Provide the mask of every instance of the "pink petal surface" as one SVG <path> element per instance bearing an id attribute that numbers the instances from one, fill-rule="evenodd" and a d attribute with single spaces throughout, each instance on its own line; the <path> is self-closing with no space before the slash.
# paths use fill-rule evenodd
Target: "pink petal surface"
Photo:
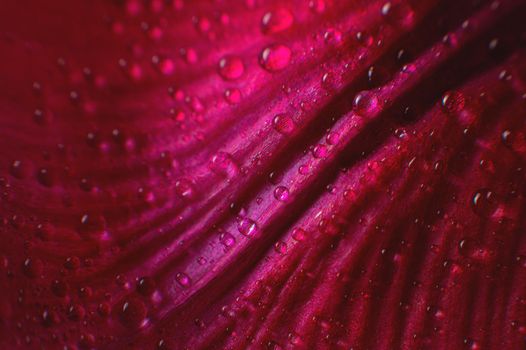
<path id="1" fill-rule="evenodd" d="M 484 1 L 258 1 L 123 0 L 32 1 L 3 0 L 0 16 L 0 349 L 523 349 L 526 344 L 525 162 L 526 158 L 526 3 L 520 0 Z"/>

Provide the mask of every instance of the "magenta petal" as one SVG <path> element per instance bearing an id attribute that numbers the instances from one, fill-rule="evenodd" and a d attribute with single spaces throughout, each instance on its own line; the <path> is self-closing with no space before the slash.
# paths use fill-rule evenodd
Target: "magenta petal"
<path id="1" fill-rule="evenodd" d="M 525 0 L 478 1 L 429 0 L 383 1 L 292 0 L 288 1 L 94 0 L 68 1 L 4 0 L 0 12 L 0 349 L 513 349 L 526 347 L 526 51 Z"/>

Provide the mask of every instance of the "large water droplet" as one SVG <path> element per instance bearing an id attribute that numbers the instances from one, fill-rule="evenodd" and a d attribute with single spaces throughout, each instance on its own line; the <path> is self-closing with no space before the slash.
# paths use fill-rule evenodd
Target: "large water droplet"
<path id="1" fill-rule="evenodd" d="M 282 70 L 288 66 L 290 62 L 292 54 L 291 50 L 287 46 L 280 44 L 275 44 L 265 48 L 261 53 L 259 61 L 263 68 L 270 72 L 274 72 Z"/>

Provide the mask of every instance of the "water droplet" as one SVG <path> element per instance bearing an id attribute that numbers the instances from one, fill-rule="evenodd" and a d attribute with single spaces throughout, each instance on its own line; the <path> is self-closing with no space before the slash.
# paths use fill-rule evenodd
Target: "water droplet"
<path id="1" fill-rule="evenodd" d="M 325 0 L 310 0 L 309 3 L 309 8 L 313 11 L 317 13 L 323 13 L 326 9 L 327 5 Z"/>
<path id="2" fill-rule="evenodd" d="M 481 189 L 474 193 L 472 200 L 472 208 L 476 214 L 483 217 L 487 217 L 491 215 L 495 212 L 497 205 L 497 201 L 493 192 L 487 189 Z"/>
<path id="3" fill-rule="evenodd" d="M 64 264 L 64 267 L 69 270 L 75 270 L 79 268 L 80 266 L 80 260 L 78 257 L 74 256 L 67 258 Z"/>
<path id="4" fill-rule="evenodd" d="M 325 42 L 331 44 L 336 45 L 341 43 L 342 39 L 342 32 L 334 28 L 328 28 L 324 34 L 324 38 Z"/>
<path id="5" fill-rule="evenodd" d="M 68 289 L 68 287 L 67 283 L 62 280 L 53 280 L 51 284 L 51 289 L 53 293 L 54 294 L 58 297 L 65 297 L 67 293 Z"/>
<path id="6" fill-rule="evenodd" d="M 223 232 L 220 236 L 220 242 L 226 247 L 230 247 L 235 244 L 235 240 L 234 236 L 227 232 Z"/>
<path id="7" fill-rule="evenodd" d="M 155 283 L 153 279 L 149 277 L 145 276 L 140 278 L 137 283 L 137 292 L 142 295 L 145 296 L 150 296 L 155 290 Z"/>
<path id="8" fill-rule="evenodd" d="M 158 65 L 159 70 L 162 74 L 167 76 L 173 74 L 175 69 L 175 64 L 172 59 L 166 58 L 160 61 Z"/>
<path id="9" fill-rule="evenodd" d="M 279 8 L 275 10 L 265 13 L 262 19 L 262 32 L 265 34 L 271 34 L 279 32 L 288 29 L 293 23 L 294 19 L 291 12 L 285 8 Z"/>
<path id="10" fill-rule="evenodd" d="M 369 91 L 360 91 L 355 97 L 353 101 L 353 106 L 355 113 L 361 116 L 370 116 L 374 114 L 380 108 L 379 102 L 377 96 L 373 92 Z"/>
<path id="11" fill-rule="evenodd" d="M 50 170 L 46 168 L 43 168 L 39 169 L 36 176 L 39 183 L 43 186 L 48 187 L 52 187 L 54 182 L 53 177 L 53 176 Z"/>
<path id="12" fill-rule="evenodd" d="M 226 56 L 221 58 L 219 62 L 219 73 L 223 79 L 228 80 L 234 80 L 239 78 L 243 75 L 244 71 L 244 65 L 241 59 L 237 57 L 233 56 Z"/>
<path id="13" fill-rule="evenodd" d="M 405 26 L 409 26 L 413 24 L 414 18 L 414 12 L 412 8 L 406 3 L 401 1 L 399 2 L 391 2 L 389 1 L 384 4 L 381 9 L 381 13 L 387 20 L 393 24 Z"/>
<path id="14" fill-rule="evenodd" d="M 340 136 L 338 132 L 329 132 L 326 138 L 328 144 L 330 145 L 334 145 L 338 143 L 339 141 Z"/>
<path id="15" fill-rule="evenodd" d="M 296 240 L 297 241 L 303 241 L 306 237 L 306 231 L 301 228 L 294 228 L 292 232 L 292 238 Z"/>
<path id="16" fill-rule="evenodd" d="M 179 179 L 175 184 L 175 190 L 176 194 L 183 198 L 189 199 L 193 197 L 194 193 L 193 186 L 190 180 L 186 179 Z"/>
<path id="17" fill-rule="evenodd" d="M 28 258 L 24 261 L 23 266 L 23 271 L 25 275 L 31 278 L 36 278 L 41 276 L 43 271 L 43 264 L 41 260 L 39 259 Z"/>
<path id="18" fill-rule="evenodd" d="M 280 44 L 275 44 L 265 48 L 261 53 L 259 61 L 261 66 L 265 69 L 270 72 L 274 72 L 282 70 L 288 66 L 290 62 L 292 54 L 291 50 L 287 46 Z"/>
<path id="19" fill-rule="evenodd" d="M 449 114 L 453 114 L 458 113 L 464 109 L 465 105 L 465 99 L 463 94 L 459 92 L 453 91 L 447 91 L 443 96 L 441 100 L 441 107 L 444 112 Z"/>
<path id="20" fill-rule="evenodd" d="M 236 88 L 230 88 L 225 91 L 225 100 L 230 104 L 236 104 L 240 102 L 241 100 L 241 92 Z"/>
<path id="21" fill-rule="evenodd" d="M 219 152 L 212 156 L 209 166 L 212 171 L 218 175 L 230 178 L 236 176 L 239 170 L 237 165 L 234 161 L 229 153 L 225 152 Z"/>
<path id="22" fill-rule="evenodd" d="M 287 245 L 286 243 L 282 241 L 279 241 L 274 244 L 274 248 L 276 251 L 277 252 L 281 254 L 286 254 L 287 250 Z"/>
<path id="23" fill-rule="evenodd" d="M 71 305 L 68 310 L 68 316 L 71 320 L 78 321 L 83 319 L 86 313 L 85 309 L 83 306 L 79 305 Z"/>
<path id="24" fill-rule="evenodd" d="M 287 187 L 283 186 L 279 186 L 275 188 L 274 193 L 274 197 L 278 200 L 284 202 L 288 201 L 289 197 L 289 190 Z"/>
<path id="25" fill-rule="evenodd" d="M 252 220 L 248 218 L 241 218 L 238 222 L 238 223 L 237 227 L 240 233 L 248 237 L 254 236 L 257 231 L 257 224 Z"/>
<path id="26" fill-rule="evenodd" d="M 283 114 L 279 114 L 274 117 L 273 121 L 273 125 L 276 131 L 277 131 L 282 134 L 286 135 L 290 134 L 294 131 L 295 127 L 295 125 L 291 117 L 287 115 Z"/>
<path id="27" fill-rule="evenodd" d="M 27 164 L 26 163 L 19 160 L 15 160 L 11 165 L 10 170 L 10 174 L 14 177 L 20 179 L 26 178 L 29 172 L 29 168 Z"/>
<path id="28" fill-rule="evenodd" d="M 325 158 L 328 154 L 328 150 L 326 145 L 322 144 L 319 144 L 314 147 L 312 152 L 315 158 Z"/>
<path id="29" fill-rule="evenodd" d="M 190 286 L 191 282 L 189 276 L 182 272 L 178 273 L 177 272 L 176 279 L 177 281 L 181 286 L 186 287 Z"/>
<path id="30" fill-rule="evenodd" d="M 526 134 L 519 132 L 515 132 L 507 129 L 502 132 L 501 137 L 503 143 L 507 147 L 517 153 L 522 154 L 526 153 Z"/>
<path id="31" fill-rule="evenodd" d="M 144 303 L 140 300 L 136 298 L 130 298 L 123 303 L 119 311 L 120 319 L 123 325 L 129 327 L 136 328 L 143 324 L 147 311 Z"/>

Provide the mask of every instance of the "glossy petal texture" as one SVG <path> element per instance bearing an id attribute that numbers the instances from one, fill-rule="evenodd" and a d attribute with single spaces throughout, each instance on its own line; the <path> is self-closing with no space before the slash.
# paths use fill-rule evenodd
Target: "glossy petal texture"
<path id="1" fill-rule="evenodd" d="M 165 0 L 2 0 L 0 18 L 0 349 L 524 349 L 526 333 L 525 161 L 526 157 L 526 2 L 522 0 L 415 1 L 335 0 L 287 1 Z"/>

